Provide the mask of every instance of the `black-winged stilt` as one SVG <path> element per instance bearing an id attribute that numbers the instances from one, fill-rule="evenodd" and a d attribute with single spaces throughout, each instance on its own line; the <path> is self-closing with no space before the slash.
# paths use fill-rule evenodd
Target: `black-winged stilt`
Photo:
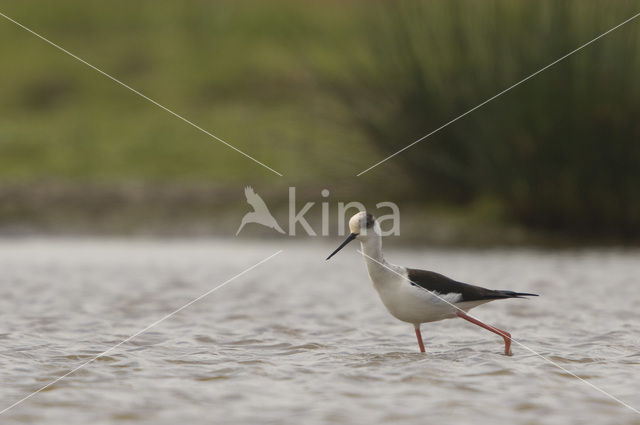
<path id="1" fill-rule="evenodd" d="M 493 290 L 456 281 L 435 272 L 408 268 L 391 264 L 384 259 L 382 251 L 381 230 L 379 225 L 371 214 L 360 212 L 352 217 L 349 222 L 350 234 L 347 238 L 327 259 L 328 260 L 350 242 L 355 239 L 360 241 L 363 255 L 371 281 L 388 311 L 399 320 L 413 324 L 421 353 L 425 351 L 420 330 L 420 324 L 450 318 L 459 317 L 499 335 L 505 340 L 505 355 L 511 355 L 511 335 L 507 332 L 484 323 L 466 314 L 472 308 L 497 299 L 518 298 L 525 296 L 537 296 L 537 294 L 521 293 L 505 290 Z"/>

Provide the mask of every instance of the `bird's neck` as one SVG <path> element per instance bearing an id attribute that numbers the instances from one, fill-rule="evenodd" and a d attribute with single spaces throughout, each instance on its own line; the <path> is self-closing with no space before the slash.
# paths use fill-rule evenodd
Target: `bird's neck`
<path id="1" fill-rule="evenodd" d="M 376 281 L 378 277 L 392 273 L 393 266 L 384 259 L 382 251 L 382 242 L 380 237 L 373 237 L 361 242 L 361 249 L 364 257 L 368 272 L 372 280 Z"/>

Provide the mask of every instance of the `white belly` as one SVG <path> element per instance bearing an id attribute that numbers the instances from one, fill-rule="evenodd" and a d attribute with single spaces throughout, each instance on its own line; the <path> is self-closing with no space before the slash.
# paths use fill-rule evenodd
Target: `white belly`
<path id="1" fill-rule="evenodd" d="M 418 324 L 446 319 L 456 317 L 456 313 L 461 309 L 465 311 L 489 301 L 487 300 L 468 302 L 458 302 L 461 298 L 461 294 L 448 294 L 444 295 L 440 294 L 435 295 L 427 290 L 408 284 L 377 287 L 376 288 L 383 303 L 389 312 L 399 320 L 414 324 Z"/>
<path id="2" fill-rule="evenodd" d="M 465 311 L 490 301 L 486 300 L 465 302 L 460 302 L 462 295 L 457 293 L 441 294 L 434 294 L 421 287 L 411 284 L 408 279 L 406 268 L 401 267 L 373 260 L 367 262 L 368 271 L 372 282 L 387 310 L 399 320 L 414 324 L 430 322 L 456 317 L 456 313 L 461 310 Z"/>

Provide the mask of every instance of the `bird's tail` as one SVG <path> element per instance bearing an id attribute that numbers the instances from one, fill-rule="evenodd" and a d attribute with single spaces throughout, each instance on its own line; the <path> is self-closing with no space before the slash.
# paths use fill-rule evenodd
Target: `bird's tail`
<path id="1" fill-rule="evenodd" d="M 495 292 L 497 292 L 505 298 L 523 298 L 529 296 L 539 296 L 538 294 L 528 293 L 523 293 L 506 290 L 499 290 Z"/>

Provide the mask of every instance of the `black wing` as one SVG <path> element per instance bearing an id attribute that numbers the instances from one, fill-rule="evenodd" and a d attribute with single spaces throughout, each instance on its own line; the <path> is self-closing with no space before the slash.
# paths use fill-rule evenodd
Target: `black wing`
<path id="1" fill-rule="evenodd" d="M 453 293 L 461 294 L 462 298 L 457 302 L 500 299 L 507 298 L 519 298 L 525 296 L 537 296 L 537 294 L 524 293 L 520 293 L 504 290 L 493 290 L 456 281 L 445 276 L 434 272 L 417 269 L 412 269 L 408 268 L 408 277 L 413 285 L 421 287 L 429 291 L 435 292 L 442 295 Z"/>

